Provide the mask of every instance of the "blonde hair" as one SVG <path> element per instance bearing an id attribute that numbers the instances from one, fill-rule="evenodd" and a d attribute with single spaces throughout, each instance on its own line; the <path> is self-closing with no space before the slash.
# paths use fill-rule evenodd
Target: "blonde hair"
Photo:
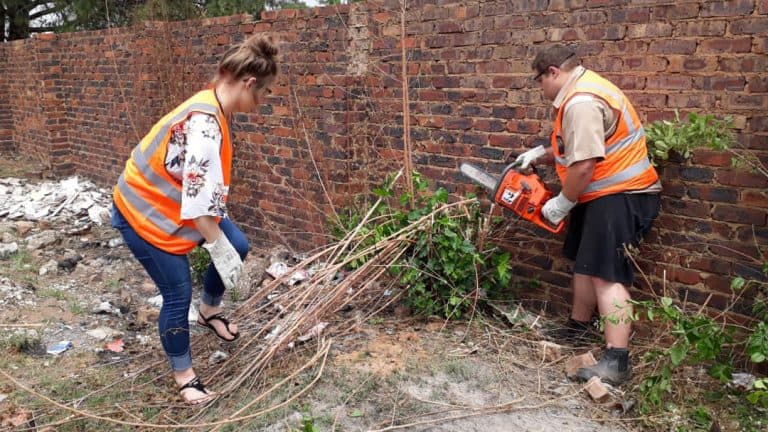
<path id="1" fill-rule="evenodd" d="M 254 35 L 229 49 L 223 56 L 219 63 L 217 75 L 214 79 L 214 83 L 218 81 L 224 76 L 228 76 L 232 79 L 236 80 L 252 76 L 257 78 L 257 88 L 264 88 L 278 72 L 278 67 L 275 57 L 279 51 L 271 38 L 261 35 Z"/>

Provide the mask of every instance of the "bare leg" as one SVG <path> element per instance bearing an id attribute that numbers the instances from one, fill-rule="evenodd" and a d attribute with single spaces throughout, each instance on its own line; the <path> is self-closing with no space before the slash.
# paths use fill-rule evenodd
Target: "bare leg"
<path id="1" fill-rule="evenodd" d="M 601 278 L 593 277 L 591 282 L 594 284 L 600 316 L 604 319 L 606 344 L 608 348 L 627 348 L 631 331 L 631 323 L 630 318 L 632 311 L 632 306 L 629 302 L 631 297 L 626 287 L 619 283 L 607 281 Z"/>
<path id="2" fill-rule="evenodd" d="M 591 320 L 594 311 L 597 305 L 597 299 L 591 275 L 590 276 L 575 273 L 570 284 L 573 291 L 573 306 L 571 316 L 572 319 L 582 322 L 587 322 Z"/>

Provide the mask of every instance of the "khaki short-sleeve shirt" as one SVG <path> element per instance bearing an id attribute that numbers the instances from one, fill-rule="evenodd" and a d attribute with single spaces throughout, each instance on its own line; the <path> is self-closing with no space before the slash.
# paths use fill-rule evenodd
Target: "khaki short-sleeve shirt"
<path id="1" fill-rule="evenodd" d="M 602 160 L 605 156 L 605 142 L 615 131 L 618 118 L 609 105 L 599 98 L 589 93 L 579 93 L 570 98 L 565 105 L 562 122 L 562 137 L 564 145 L 563 157 L 565 158 L 567 166 L 580 161 L 596 158 Z M 569 79 L 557 95 L 553 103 L 554 107 L 559 110 L 564 102 L 565 97 L 576 82 L 587 70 L 582 66 L 578 66 L 573 70 Z"/>

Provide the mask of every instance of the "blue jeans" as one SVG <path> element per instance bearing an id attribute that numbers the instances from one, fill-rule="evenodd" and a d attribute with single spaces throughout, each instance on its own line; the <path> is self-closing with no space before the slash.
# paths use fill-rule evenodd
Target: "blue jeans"
<path id="1" fill-rule="evenodd" d="M 192 294 L 192 282 L 188 256 L 171 254 L 159 249 L 142 239 L 129 224 L 117 208 L 113 206 L 111 224 L 119 231 L 135 258 L 140 262 L 157 286 L 163 298 L 163 302 L 158 321 L 160 339 L 173 371 L 182 371 L 192 367 L 188 316 Z M 225 288 L 212 263 L 205 272 L 201 301 L 207 305 L 218 306 L 221 302 Z M 228 219 L 222 218 L 218 226 L 244 260 L 249 248 L 245 235 Z"/>

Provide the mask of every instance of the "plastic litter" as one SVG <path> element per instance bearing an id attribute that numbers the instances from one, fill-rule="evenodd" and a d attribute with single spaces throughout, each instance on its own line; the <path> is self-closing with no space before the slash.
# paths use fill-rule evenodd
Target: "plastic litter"
<path id="1" fill-rule="evenodd" d="M 111 351 L 114 352 L 118 353 L 124 351 L 124 343 L 122 339 L 117 339 L 107 344 L 106 343 L 106 348 Z"/>
<path id="2" fill-rule="evenodd" d="M 56 355 L 60 354 L 69 349 L 73 347 L 72 341 L 61 341 L 54 344 L 47 348 L 46 352 L 49 354 Z"/>

